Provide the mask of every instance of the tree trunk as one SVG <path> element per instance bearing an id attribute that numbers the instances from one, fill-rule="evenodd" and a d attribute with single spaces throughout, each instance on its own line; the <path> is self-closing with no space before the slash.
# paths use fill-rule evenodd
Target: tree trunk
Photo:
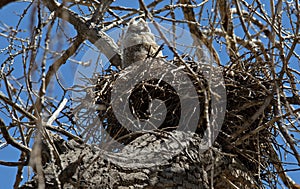
<path id="1" fill-rule="evenodd" d="M 61 140 L 57 145 L 58 149 L 63 149 L 60 155 L 63 169 L 61 170 L 58 165 L 53 162 L 49 162 L 44 165 L 44 175 L 46 183 L 46 188 L 141 188 L 212 188 L 259 188 L 260 185 L 240 161 L 235 158 L 221 152 L 216 146 L 202 153 L 199 150 L 201 138 L 194 134 L 174 131 L 170 133 L 162 132 L 156 132 L 146 133 L 141 136 L 122 149 L 121 152 L 115 153 L 104 151 L 96 147 L 84 144 L 79 144 L 72 140 L 67 142 Z M 38 175 L 31 180 L 19 188 L 38 188 Z M 189 139 L 184 143 L 174 139 Z M 182 150 L 178 145 L 183 145 Z"/>

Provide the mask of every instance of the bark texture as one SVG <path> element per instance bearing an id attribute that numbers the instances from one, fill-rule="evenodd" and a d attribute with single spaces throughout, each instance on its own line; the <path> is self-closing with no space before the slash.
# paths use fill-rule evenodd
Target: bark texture
<path id="1" fill-rule="evenodd" d="M 44 175 L 46 182 L 46 188 L 130 188 L 191 188 L 204 189 L 213 187 L 216 188 L 259 188 L 259 184 L 241 162 L 227 154 L 221 153 L 217 147 L 211 148 L 203 153 L 199 149 L 201 141 L 200 137 L 194 134 L 174 131 L 170 133 L 159 133 L 153 132 L 144 134 L 126 146 L 118 153 L 111 153 L 97 147 L 84 144 L 79 144 L 73 140 L 67 142 L 62 140 L 57 145 L 61 150 L 62 169 L 54 162 L 48 161 L 44 166 Z M 38 180 L 36 175 L 32 180 L 23 185 L 21 188 L 38 188 Z M 185 143 L 178 143 L 178 139 L 186 139 Z"/>

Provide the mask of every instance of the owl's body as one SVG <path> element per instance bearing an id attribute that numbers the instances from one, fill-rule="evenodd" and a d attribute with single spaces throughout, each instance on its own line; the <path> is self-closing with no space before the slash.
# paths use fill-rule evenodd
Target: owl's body
<path id="1" fill-rule="evenodd" d="M 141 19 L 136 20 L 134 19 L 129 22 L 129 25 L 124 37 L 122 41 L 122 47 L 123 55 L 122 68 L 126 68 L 127 67 L 135 62 L 144 60 L 148 57 L 152 57 L 156 54 L 156 57 L 161 57 L 163 56 L 161 52 L 158 52 L 159 48 L 159 46 L 155 41 L 155 36 L 152 34 L 150 29 L 146 22 L 142 19 Z"/>

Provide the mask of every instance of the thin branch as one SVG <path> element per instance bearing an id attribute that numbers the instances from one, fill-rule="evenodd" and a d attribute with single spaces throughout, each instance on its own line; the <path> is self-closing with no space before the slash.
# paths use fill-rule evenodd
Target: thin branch
<path id="1" fill-rule="evenodd" d="M 3 137 L 4 137 L 8 144 L 10 144 L 16 148 L 22 151 L 28 153 L 26 154 L 30 154 L 31 150 L 31 149 L 26 146 L 25 146 L 20 143 L 19 143 L 12 137 L 11 136 L 8 131 L 7 128 L 4 123 L 2 119 L 0 119 L 0 129 L 2 133 Z"/>
<path id="2" fill-rule="evenodd" d="M 121 65 L 121 54 L 117 45 L 108 35 L 95 26 L 93 26 L 93 23 L 89 23 L 85 18 L 79 16 L 79 15 L 63 6 L 63 4 L 60 4 L 54 0 L 43 0 L 44 5 L 51 11 L 56 13 L 57 16 L 67 21 L 73 25 L 76 29 L 79 34 L 90 41 L 91 42 L 102 52 L 103 52 L 110 61 L 112 65 L 117 66 Z"/>
<path id="3" fill-rule="evenodd" d="M 13 102 L 0 91 L 0 99 L 4 101 L 7 104 L 11 106 L 19 112 L 24 115 L 32 121 L 36 121 L 37 119 L 34 115 L 30 113 L 19 105 Z"/>
<path id="4" fill-rule="evenodd" d="M 198 41 L 199 40 L 207 47 L 209 51 L 212 55 L 214 59 L 217 63 L 218 65 L 222 65 L 221 64 L 218 54 L 214 48 L 211 41 L 207 39 L 208 38 L 204 36 L 200 29 L 193 24 L 188 23 L 189 31 L 190 29 L 191 34 L 193 34 L 194 41 L 197 45 L 201 46 Z M 195 14 L 193 10 L 193 8 L 189 8 L 188 6 L 186 7 L 182 7 L 182 11 L 186 20 L 193 22 L 196 22 L 196 19 Z M 191 5 L 191 4 L 190 0 L 181 0 L 179 1 L 183 4 Z"/>

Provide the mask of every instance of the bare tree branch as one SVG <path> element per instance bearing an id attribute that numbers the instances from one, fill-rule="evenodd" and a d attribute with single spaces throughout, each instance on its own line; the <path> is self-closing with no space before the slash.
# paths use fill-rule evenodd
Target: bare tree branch
<path id="1" fill-rule="evenodd" d="M 115 43 L 107 34 L 100 30 L 97 26 L 93 26 L 93 23 L 89 23 L 89 21 L 68 9 L 62 5 L 58 4 L 55 0 L 42 0 L 46 7 L 47 6 L 50 11 L 55 12 L 57 16 L 67 21 L 73 25 L 79 34 L 93 43 L 102 52 L 103 52 L 110 61 L 114 66 L 119 66 L 121 62 L 121 55 L 118 49 L 119 49 L 117 45 Z M 109 1 L 110 3 L 113 1 Z"/>
<path id="2" fill-rule="evenodd" d="M 23 145 L 15 140 L 10 134 L 7 129 L 7 128 L 4 123 L 2 119 L 0 119 L 0 129 L 3 136 L 7 142 L 9 144 L 10 144 L 16 148 L 27 153 L 28 154 L 30 154 L 31 150 L 31 149 L 26 146 Z"/>
<path id="3" fill-rule="evenodd" d="M 1 0 L 0 3 L 0 9 L 7 5 L 8 4 L 16 1 L 18 0 Z"/>

